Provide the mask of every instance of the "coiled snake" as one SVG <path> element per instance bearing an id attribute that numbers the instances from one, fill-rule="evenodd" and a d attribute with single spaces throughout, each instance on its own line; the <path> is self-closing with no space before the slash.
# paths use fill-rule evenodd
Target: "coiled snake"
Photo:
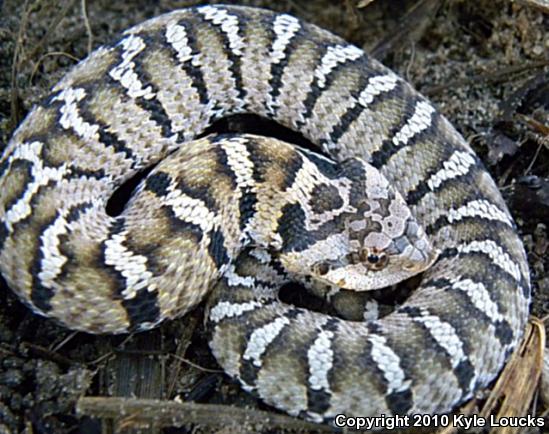
<path id="1" fill-rule="evenodd" d="M 520 339 L 528 313 L 530 286 L 526 257 L 511 217 L 494 182 L 463 138 L 429 103 L 398 76 L 337 36 L 285 14 L 237 6 L 206 6 L 171 12 L 131 28 L 117 42 L 99 48 L 73 68 L 17 129 L 0 162 L 0 269 L 8 284 L 33 311 L 56 319 L 69 327 L 95 333 L 114 333 L 147 329 L 189 311 L 215 286 L 208 313 L 212 350 L 225 371 L 273 406 L 314 421 L 331 421 L 339 412 L 349 416 L 448 412 L 492 380 Z M 352 322 L 280 303 L 275 290 L 289 279 L 356 290 L 385 287 L 425 270 L 420 285 L 404 304 L 382 319 Z M 240 113 L 255 113 L 300 133 L 328 157 L 259 136 L 220 136 L 197 139 L 217 118 Z M 131 177 L 154 166 L 120 215 L 107 215 L 106 204 L 113 192 Z"/>

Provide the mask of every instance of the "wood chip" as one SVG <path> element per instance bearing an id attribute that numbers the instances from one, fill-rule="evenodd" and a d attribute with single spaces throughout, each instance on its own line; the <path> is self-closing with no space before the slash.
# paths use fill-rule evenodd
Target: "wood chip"
<path id="1" fill-rule="evenodd" d="M 545 331 L 543 322 L 533 317 L 528 326 L 521 345 L 513 354 L 497 381 L 480 413 L 481 417 L 488 418 L 493 414 L 496 420 L 505 417 L 518 417 L 528 415 L 533 398 L 537 390 L 542 370 L 545 345 Z M 514 427 L 500 427 L 491 429 L 490 433 L 507 434 L 519 433 L 524 428 Z"/>

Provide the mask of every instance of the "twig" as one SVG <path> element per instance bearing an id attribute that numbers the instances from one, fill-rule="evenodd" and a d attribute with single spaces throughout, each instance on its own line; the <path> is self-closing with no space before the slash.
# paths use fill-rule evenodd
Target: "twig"
<path id="1" fill-rule="evenodd" d="M 364 8 L 368 6 L 368 5 L 374 1 L 375 0 L 360 0 L 356 5 L 357 8 Z"/>
<path id="2" fill-rule="evenodd" d="M 76 362 L 57 353 L 53 351 L 38 345 L 27 342 L 22 344 L 23 348 L 27 350 L 32 354 L 39 357 L 52 361 L 62 366 L 68 367 L 73 366 L 77 363 Z"/>
<path id="3" fill-rule="evenodd" d="M 371 55 L 377 59 L 382 60 L 397 47 L 402 47 L 402 40 L 413 43 L 419 40 L 423 34 L 429 23 L 434 17 L 441 4 L 441 0 L 419 0 L 408 10 L 403 18 L 399 21 L 397 29 L 389 34 L 376 44 L 376 45 L 371 51 Z"/>
<path id="4" fill-rule="evenodd" d="M 29 16 L 28 5 L 28 0 L 25 0 L 23 7 L 23 11 L 16 39 L 12 61 L 10 83 L 11 90 L 10 95 L 10 111 L 11 109 L 10 124 L 13 128 L 19 121 L 17 114 L 19 112 L 18 101 L 18 95 L 16 78 L 17 78 L 19 67 L 19 59 L 22 48 L 22 42 L 23 36 L 26 30 Z"/>
<path id="5" fill-rule="evenodd" d="M 75 0 L 69 0 L 63 9 L 56 15 L 54 20 L 48 27 L 44 35 L 33 48 L 27 56 L 21 61 L 21 65 L 22 64 L 30 59 L 33 59 L 42 49 L 49 39 L 51 35 L 66 15 L 72 6 Z"/>
<path id="6" fill-rule="evenodd" d="M 23 38 L 27 28 L 30 14 L 29 5 L 29 1 L 25 0 L 23 7 L 23 12 L 20 23 L 17 36 L 13 55 L 10 82 L 11 89 L 10 96 L 10 111 L 11 109 L 10 124 L 12 127 L 18 124 L 19 119 L 17 115 L 19 111 L 18 101 L 17 78 L 21 66 L 25 64 L 29 59 L 33 59 L 40 51 L 49 38 L 54 29 L 56 28 L 67 13 L 75 0 L 70 0 L 56 17 L 52 24 L 49 26 L 44 35 L 33 48 L 31 51 L 22 57 L 23 45 Z"/>
<path id="7" fill-rule="evenodd" d="M 536 62 L 508 67 L 496 72 L 491 71 L 486 73 L 474 74 L 476 73 L 469 74 L 464 78 L 449 81 L 440 85 L 424 87 L 421 90 L 424 95 L 431 97 L 449 88 L 457 88 L 466 86 L 472 83 L 496 83 L 510 80 L 512 75 L 531 70 L 545 67 L 549 65 L 549 61 L 539 61 L 541 62 Z"/>
<path id="8" fill-rule="evenodd" d="M 543 144 L 539 144 L 531 161 L 528 166 L 524 172 L 524 176 L 528 175 L 531 170 L 533 167 L 538 157 L 540 152 L 543 147 Z"/>
<path id="9" fill-rule="evenodd" d="M 153 425 L 157 428 L 164 427 L 198 424 L 205 426 L 244 426 L 253 427 L 253 431 L 258 432 L 258 426 L 269 427 L 270 430 L 277 431 L 282 429 L 291 430 L 301 430 L 307 432 L 332 432 L 331 427 L 319 425 L 282 415 L 263 411 L 212 404 L 199 404 L 191 402 L 182 402 L 146 399 L 91 397 L 82 397 L 77 403 L 76 408 L 77 414 L 116 420 L 119 426 L 130 427 L 140 427 Z"/>
<path id="10" fill-rule="evenodd" d="M 169 398 L 173 397 L 176 386 L 179 381 L 183 362 L 202 370 L 206 368 L 197 367 L 193 364 L 184 358 L 188 347 L 191 343 L 191 339 L 195 329 L 199 323 L 199 313 L 195 310 L 192 314 L 185 316 L 183 320 L 182 332 L 175 352 L 172 356 L 173 362 L 169 364 L 167 371 L 167 391 L 165 396 Z"/>
<path id="11" fill-rule="evenodd" d="M 74 331 L 72 331 L 60 342 L 56 344 L 51 349 L 52 351 L 57 352 L 65 345 L 69 342 L 76 336 L 78 332 Z"/>
<path id="12" fill-rule="evenodd" d="M 405 79 L 410 82 L 411 82 L 410 77 L 411 79 L 410 74 L 413 64 L 415 60 L 416 50 L 416 45 L 414 41 L 412 41 L 411 44 L 411 53 L 410 58 L 406 67 L 405 75 Z"/>
<path id="13" fill-rule="evenodd" d="M 206 368 L 194 363 L 187 359 L 176 354 L 170 356 L 174 357 L 173 358 L 198 370 L 202 372 L 208 373 L 223 374 L 224 372 L 223 370 L 217 369 Z"/>
<path id="14" fill-rule="evenodd" d="M 86 0 L 81 0 L 81 4 L 82 14 L 88 37 L 87 50 L 88 56 L 91 52 L 93 47 L 93 34 L 91 26 L 88 17 L 86 7 Z"/>
<path id="15" fill-rule="evenodd" d="M 124 338 L 122 342 L 118 344 L 118 348 L 117 349 L 108 351 L 104 354 L 93 360 L 93 361 L 89 362 L 89 365 L 96 366 L 100 364 L 104 361 L 116 357 L 116 353 L 120 351 L 122 351 L 118 349 L 124 346 L 124 345 L 133 339 L 134 335 L 135 334 L 129 334 Z"/>
<path id="16" fill-rule="evenodd" d="M 549 13 L 549 1 L 547 0 L 518 0 L 519 3 L 535 8 L 545 13 Z"/>
<path id="17" fill-rule="evenodd" d="M 44 55 L 40 57 L 33 69 L 33 70 L 29 79 L 29 83 L 32 83 L 33 79 L 37 72 L 40 65 L 45 58 L 49 56 L 64 56 L 76 62 L 77 62 L 81 59 L 79 59 L 69 53 L 63 52 L 54 51 L 54 52 L 45 53 Z"/>

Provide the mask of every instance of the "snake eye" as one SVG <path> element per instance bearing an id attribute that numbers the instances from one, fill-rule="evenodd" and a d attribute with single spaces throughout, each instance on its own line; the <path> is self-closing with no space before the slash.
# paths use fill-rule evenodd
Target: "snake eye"
<path id="1" fill-rule="evenodd" d="M 367 261 L 371 264 L 375 264 L 379 262 L 379 256 L 375 254 L 369 254 L 367 257 Z"/>
<path id="2" fill-rule="evenodd" d="M 374 252 L 367 250 L 362 250 L 361 255 L 362 259 L 371 270 L 376 271 L 380 270 L 385 267 L 388 261 L 388 258 L 386 254 L 382 252 Z"/>
<path id="3" fill-rule="evenodd" d="M 320 263 L 315 264 L 314 269 L 316 272 L 317 273 L 322 276 L 323 275 L 327 274 L 330 270 L 330 267 L 328 263 L 324 262 L 320 262 Z"/>

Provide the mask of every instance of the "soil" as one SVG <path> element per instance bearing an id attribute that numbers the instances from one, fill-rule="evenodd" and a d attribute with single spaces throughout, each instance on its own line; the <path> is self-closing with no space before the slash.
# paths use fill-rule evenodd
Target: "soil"
<path id="1" fill-rule="evenodd" d="M 328 29 L 372 53 L 427 95 L 472 144 L 497 182 L 515 218 L 529 258 L 534 296 L 532 314 L 542 319 L 549 311 L 549 67 L 549 10 L 536 7 L 529 1 L 480 0 L 474 1 L 367 1 L 243 0 L 234 3 L 267 7 L 294 15 Z M 134 336 L 96 336 L 74 333 L 32 313 L 11 293 L 2 279 L 0 293 L 0 433 L 92 433 L 121 431 L 125 427 L 75 412 L 80 396 L 124 395 L 228 405 L 275 412 L 243 392 L 222 373 L 208 350 L 200 308 L 184 319 L 167 324 L 157 330 Z M 78 59 L 86 57 L 88 49 L 109 41 L 127 27 L 162 13 L 203 2 L 158 0 L 118 2 L 99 0 L 86 4 L 87 20 L 83 13 L 81 1 L 30 1 L 0 0 L 0 142 L 3 149 L 17 124 Z M 264 424 L 215 427 L 206 421 L 175 428 L 142 427 L 142 432 L 279 432 L 285 425 Z M 150 374 L 155 381 L 143 379 Z M 541 404 L 533 412 L 542 412 Z"/>

